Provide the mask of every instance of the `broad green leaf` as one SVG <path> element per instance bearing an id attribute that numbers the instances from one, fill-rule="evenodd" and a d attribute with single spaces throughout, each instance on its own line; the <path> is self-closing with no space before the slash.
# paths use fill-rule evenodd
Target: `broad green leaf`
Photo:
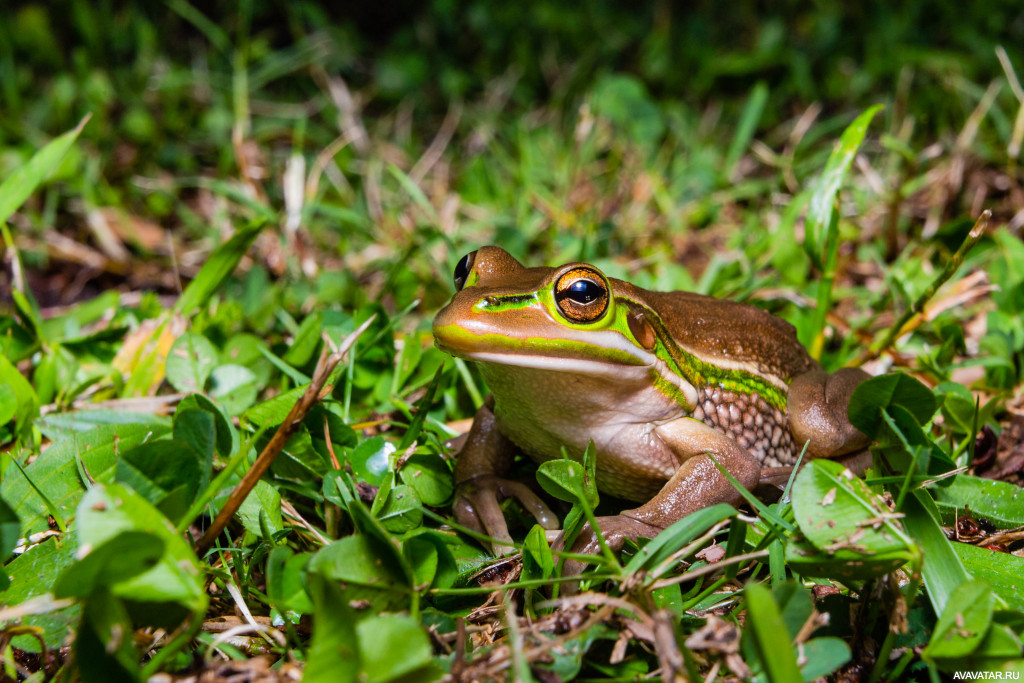
<path id="1" fill-rule="evenodd" d="M 29 161 L 17 169 L 0 184 L 0 223 L 4 223 L 49 176 L 71 147 L 90 117 L 86 115 L 75 128 L 54 139 L 33 155 Z"/>
<path id="2" fill-rule="evenodd" d="M 432 681 L 439 679 L 441 673 L 433 663 L 433 652 L 428 636 L 418 621 L 408 615 L 391 615 L 368 616 L 356 625 L 361 664 L 359 680 L 368 683 L 385 683 L 398 680 L 408 683 Z"/>
<path id="3" fill-rule="evenodd" d="M 348 461 L 352 468 L 352 472 L 356 479 L 374 486 L 380 486 L 390 466 L 390 455 L 396 451 L 396 446 L 380 437 L 373 437 L 361 443 L 349 454 Z"/>
<path id="4" fill-rule="evenodd" d="M 206 487 L 210 479 L 215 453 L 217 449 L 217 414 L 200 408 L 188 408 L 184 410 L 179 408 L 174 415 L 172 435 L 175 441 L 187 445 L 197 455 L 200 475 L 198 486 L 200 490 Z"/>
<path id="5" fill-rule="evenodd" d="M 750 582 L 744 587 L 748 616 L 744 632 L 750 634 L 763 669 L 772 683 L 799 683 L 803 680 L 799 670 L 793 645 L 779 610 L 769 590 L 755 582 Z"/>
<path id="6" fill-rule="evenodd" d="M 174 342 L 167 357 L 165 371 L 168 382 L 179 392 L 202 392 L 211 373 L 218 362 L 218 351 L 206 337 L 198 334 L 186 333 L 177 338 Z"/>
<path id="7" fill-rule="evenodd" d="M 174 523 L 179 522 L 200 489 L 203 464 L 200 456 L 187 444 L 171 439 L 166 439 L 142 444 L 125 452 L 118 460 L 115 467 L 115 480 L 130 487 L 158 509 Z"/>
<path id="8" fill-rule="evenodd" d="M 216 450 L 222 457 L 227 457 L 233 454 L 239 447 L 239 440 L 237 431 L 224 411 L 216 404 L 204 395 L 196 393 L 187 396 L 179 402 L 176 414 L 181 413 L 193 408 L 202 410 L 214 416 L 215 428 Z M 181 439 L 188 442 L 188 438 Z"/>
<path id="9" fill-rule="evenodd" d="M 278 491 L 266 481 L 260 480 L 242 503 L 237 513 L 242 522 L 245 529 L 256 536 L 262 536 L 260 521 L 260 516 L 262 512 L 272 534 L 284 529 L 281 508 L 281 497 Z"/>
<path id="10" fill-rule="evenodd" d="M 151 569 L 111 587 L 111 593 L 125 600 L 135 622 L 170 629 L 177 627 L 189 614 L 198 615 L 205 611 L 208 600 L 204 587 L 201 568 L 192 550 L 184 539 L 161 513 L 143 498 L 129 489 L 116 484 L 96 484 L 82 499 L 77 510 L 77 527 L 80 545 L 96 547 L 129 530 L 149 533 L 163 541 L 165 550 L 158 563 Z"/>
<path id="11" fill-rule="evenodd" d="M 413 488 L 405 485 L 398 485 L 391 488 L 383 506 L 377 515 L 385 528 L 393 533 L 402 533 L 421 526 L 423 517 L 421 509 L 422 504 Z"/>
<path id="12" fill-rule="evenodd" d="M 851 657 L 850 645 L 838 637 L 818 637 L 805 642 L 802 647 L 801 660 L 805 662 L 801 667 L 801 673 L 806 683 L 818 680 L 831 674 L 847 663 Z"/>
<path id="13" fill-rule="evenodd" d="M 262 426 L 271 425 L 279 425 L 284 421 L 292 408 L 299 400 L 308 387 L 308 382 L 304 385 L 297 387 L 249 407 L 242 415 L 243 420 L 251 424 Z"/>
<path id="14" fill-rule="evenodd" d="M 360 667 L 359 645 L 355 629 L 357 618 L 356 613 L 350 605 L 350 598 L 347 591 L 343 591 L 334 578 L 316 573 L 311 570 L 307 584 L 315 611 L 313 637 L 307 655 L 303 678 L 306 683 L 357 683 Z"/>
<path id="15" fill-rule="evenodd" d="M 72 534 L 64 534 L 58 538 L 51 538 L 28 549 L 5 566 L 3 570 L 11 576 L 11 582 L 6 591 L 0 592 L 0 603 L 9 606 L 17 605 L 33 598 L 37 598 L 49 592 L 57 575 L 63 570 L 74 563 L 77 546 Z M 41 629 L 41 634 L 48 648 L 58 648 L 64 645 L 67 635 L 79 618 L 80 609 L 77 604 L 56 611 L 28 616 L 22 619 L 23 624 Z M 12 640 L 13 646 L 32 652 L 40 652 L 40 644 L 35 638 L 28 636 L 18 636 Z"/>
<path id="16" fill-rule="evenodd" d="M 415 586 L 420 587 L 430 586 L 433 582 L 438 568 L 439 559 L 437 546 L 429 538 L 418 536 L 413 536 L 402 543 L 403 552 L 413 571 Z"/>
<path id="17" fill-rule="evenodd" d="M 222 405 L 229 415 L 240 415 L 255 402 L 260 388 L 257 379 L 252 371 L 243 366 L 235 365 L 222 365 L 217 367 L 210 373 L 209 382 L 209 396 Z"/>
<path id="18" fill-rule="evenodd" d="M 295 553 L 289 548 L 283 545 L 274 548 L 268 556 L 265 571 L 268 598 L 273 606 L 282 612 L 292 612 L 300 614 L 312 613 L 314 608 L 305 589 L 306 579 L 306 567 L 312 555 L 306 553 Z"/>
<path id="19" fill-rule="evenodd" d="M 24 475 L 14 467 L 8 468 L 0 485 L 0 494 L 16 511 L 22 520 L 25 535 L 49 529 L 47 520 L 48 510 L 44 501 L 25 477 L 28 476 L 39 490 L 43 491 L 63 517 L 68 518 L 86 489 L 79 476 L 77 458 L 86 472 L 97 482 L 112 481 L 118 455 L 148 440 L 156 438 L 167 432 L 168 428 L 160 424 L 129 424 L 125 425 L 101 425 L 88 432 L 73 434 L 52 445 L 26 468 Z"/>
<path id="20" fill-rule="evenodd" d="M 987 519 L 1001 529 L 1006 529 L 1024 525 L 1024 493 L 1020 487 L 1004 481 L 986 479 L 965 474 L 959 474 L 953 478 L 951 483 L 944 487 L 933 487 L 929 489 L 935 499 L 935 503 L 945 522 L 952 524 L 958 515 L 963 516 L 968 510 L 972 516 Z"/>
<path id="21" fill-rule="evenodd" d="M 1008 552 L 1002 552 L 964 543 L 952 543 L 951 547 L 970 576 L 986 582 L 993 590 L 1010 607 L 1024 612 L 1024 559 Z"/>
<path id="22" fill-rule="evenodd" d="M 140 680 L 138 674 L 140 669 L 139 655 L 134 646 L 132 635 L 134 631 L 130 617 L 122 601 L 111 595 L 107 594 L 93 597 L 85 601 L 81 622 L 73 644 L 74 658 L 78 675 L 84 683 L 127 683 Z"/>
<path id="23" fill-rule="evenodd" d="M 98 546 L 90 547 L 87 553 L 61 572 L 54 584 L 52 591 L 57 598 L 84 597 L 96 594 L 105 594 L 110 587 L 152 569 L 164 553 L 164 542 L 158 537 L 146 532 L 129 530 L 118 534 Z"/>
<path id="24" fill-rule="evenodd" d="M 19 434 L 38 414 L 38 407 L 36 394 L 31 385 L 11 363 L 4 355 L 0 354 L 0 385 L 5 386 L 5 401 L 9 403 L 13 398 L 14 410 L 10 417 L 0 423 L 0 426 L 9 422 L 12 417 L 15 421 L 15 435 Z"/>
<path id="25" fill-rule="evenodd" d="M 167 417 L 121 410 L 104 409 L 100 410 L 80 410 L 63 413 L 51 413 L 37 419 L 34 423 L 47 438 L 56 443 L 76 433 L 88 432 L 100 425 L 157 425 L 164 432 L 171 428 L 171 420 Z"/>
<path id="26" fill-rule="evenodd" d="M 450 500 L 454 490 L 454 483 L 451 469 L 440 456 L 434 453 L 416 453 L 407 459 L 399 473 L 401 480 L 407 485 L 414 489 L 423 504 L 431 506 L 442 506 Z"/>
<path id="27" fill-rule="evenodd" d="M 350 599 L 365 599 L 371 601 L 371 607 L 376 611 L 399 607 L 405 604 L 406 582 L 401 568 L 389 560 L 390 553 L 384 544 L 361 535 L 356 535 L 343 538 L 323 548 L 314 555 L 308 566 L 308 571 L 345 584 L 345 595 Z"/>
<path id="28" fill-rule="evenodd" d="M 5 562 L 9 557 L 16 546 L 18 541 L 21 536 L 21 522 L 16 512 L 0 497 L 0 562 Z M 6 582 L 0 587 L 0 591 L 6 588 Z M 0 579 L 7 579 L 5 575 Z"/>
<path id="29" fill-rule="evenodd" d="M 821 576 L 815 570 L 815 563 L 827 559 L 834 577 L 866 579 L 888 573 L 909 561 L 918 561 L 918 551 L 881 499 L 870 490 L 865 483 L 840 464 L 826 460 L 813 460 L 798 473 L 791 492 L 794 517 L 803 535 L 818 552 L 806 557 L 791 550 L 786 559 L 801 560 L 798 571 L 807 576 Z M 835 566 L 836 560 L 846 565 Z M 803 552 L 809 550 L 806 546 L 799 549 Z"/>
<path id="30" fill-rule="evenodd" d="M 978 647 L 990 626 L 994 608 L 994 598 L 991 588 L 982 581 L 970 580 L 959 585 L 953 590 L 945 607 L 934 629 L 932 638 L 921 656 L 928 660 L 960 658 L 970 654 Z"/>
<path id="31" fill-rule="evenodd" d="M 425 544 L 432 544 L 433 550 L 429 553 L 436 559 L 432 561 L 434 570 L 430 586 L 437 588 L 444 588 L 451 587 L 457 579 L 458 571 L 455 560 L 450 546 L 455 539 L 451 536 L 432 529 L 421 529 L 411 533 L 406 536 L 402 546 L 403 552 L 413 570 L 414 576 L 418 576 L 416 558 Z M 421 586 L 421 581 L 416 584 Z"/>
<path id="32" fill-rule="evenodd" d="M 198 307 L 205 305 L 220 288 L 233 271 L 253 241 L 266 224 L 261 222 L 239 230 L 229 239 L 214 250 L 196 276 L 188 285 L 175 306 L 175 312 L 187 316 L 191 315 Z"/>
<path id="33" fill-rule="evenodd" d="M 871 378 L 860 384 L 853 393 L 848 410 L 851 423 L 870 438 L 874 439 L 885 424 L 880 412 L 899 405 L 912 415 L 917 424 L 923 425 L 931 418 L 937 407 L 937 402 L 933 393 L 919 381 L 903 373 L 895 373 Z"/>

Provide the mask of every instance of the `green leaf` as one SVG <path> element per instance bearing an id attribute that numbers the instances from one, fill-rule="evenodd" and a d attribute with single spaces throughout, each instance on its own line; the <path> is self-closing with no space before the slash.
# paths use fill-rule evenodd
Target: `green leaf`
<path id="1" fill-rule="evenodd" d="M 218 362 L 218 352 L 211 342 L 202 335 L 186 333 L 175 340 L 168 354 L 165 369 L 167 380 L 178 392 L 202 392 L 209 376 Z"/>
<path id="2" fill-rule="evenodd" d="M 778 608 L 769 590 L 754 582 L 750 582 L 743 588 L 749 616 L 744 631 L 750 633 L 758 656 L 764 670 L 768 675 L 768 679 L 774 683 L 799 683 L 803 680 L 797 664 L 795 650 Z"/>
<path id="3" fill-rule="evenodd" d="M 116 484 L 97 484 L 83 497 L 77 509 L 77 527 L 80 547 L 99 546 L 127 531 L 145 532 L 163 540 L 165 550 L 158 563 L 151 569 L 111 587 L 111 593 L 125 600 L 133 619 L 136 623 L 174 629 L 190 614 L 196 616 L 205 611 L 208 600 L 204 587 L 201 568 L 191 548 L 162 514 L 143 498 L 131 490 Z"/>
<path id="4" fill-rule="evenodd" d="M 407 615 L 380 615 L 367 617 L 356 625 L 360 656 L 362 665 L 359 680 L 368 683 L 385 683 L 398 680 L 408 683 L 438 680 L 440 673 L 433 664 L 432 648 L 426 633 L 418 621 Z"/>
<path id="5" fill-rule="evenodd" d="M 670 525 L 636 553 L 625 566 L 624 573 L 628 575 L 643 569 L 652 570 L 674 553 L 720 522 L 736 515 L 737 511 L 733 506 L 723 503 L 719 503 L 710 507 L 699 510 Z"/>
<path id="6" fill-rule="evenodd" d="M 209 380 L 209 396 L 222 404 L 229 415 L 240 415 L 255 402 L 260 388 L 258 380 L 252 371 L 243 366 L 229 364 L 216 367 L 210 374 Z"/>
<path id="7" fill-rule="evenodd" d="M 281 507 L 281 495 L 272 485 L 260 479 L 240 506 L 237 514 L 245 529 L 256 536 L 262 536 L 260 521 L 261 512 L 272 533 L 276 533 L 284 528 Z"/>
<path id="8" fill-rule="evenodd" d="M 308 553 L 295 553 L 286 546 L 278 546 L 273 549 L 266 559 L 266 577 L 267 595 L 270 602 L 280 612 L 294 612 L 300 614 L 307 614 L 313 612 L 313 606 L 305 589 L 306 581 L 306 567 L 311 557 Z"/>
<path id="9" fill-rule="evenodd" d="M 175 313 L 188 316 L 201 306 L 205 305 L 209 300 L 221 287 L 233 271 L 253 241 L 267 223 L 260 222 L 243 228 L 213 251 L 193 281 L 188 285 L 174 308 Z"/>
<path id="10" fill-rule="evenodd" d="M 21 522 L 16 512 L 0 497 L 0 562 L 5 562 L 10 556 L 21 536 Z M 5 583 L 0 586 L 0 592 L 7 587 Z M 0 579 L 7 579 L 6 575 L 2 575 Z"/>
<path id="11" fill-rule="evenodd" d="M 952 524 L 958 515 L 963 515 L 968 507 L 972 516 L 988 519 L 1000 529 L 1007 529 L 1024 525 L 1024 493 L 1019 486 L 1003 481 L 986 479 L 965 474 L 959 474 L 953 478 L 951 483 L 944 487 L 933 487 L 929 489 L 945 522 Z"/>
<path id="12" fill-rule="evenodd" d="M 135 649 L 132 636 L 134 632 L 129 614 L 121 600 L 107 594 L 93 597 L 86 601 L 74 646 L 75 661 L 78 673 L 83 683 L 125 683 L 139 680 L 139 656 Z"/>
<path id="13" fill-rule="evenodd" d="M 14 401 L 14 411 L 6 420 L 0 421 L 0 427 L 14 418 L 15 422 L 15 435 L 20 434 L 38 414 L 38 407 L 36 394 L 32 387 L 16 368 L 4 355 L 0 353 L 0 385 L 5 387 L 6 402 Z"/>
<path id="14" fill-rule="evenodd" d="M 816 243 L 828 243 L 822 237 L 822 233 L 832 222 L 835 200 L 858 150 L 866 135 L 868 127 L 876 114 L 883 107 L 876 105 L 863 112 L 846 128 L 829 157 L 809 203 L 806 224 L 806 245 L 812 254 L 817 255 Z"/>
<path id="15" fill-rule="evenodd" d="M 206 487 L 210 479 L 215 453 L 217 449 L 217 414 L 200 408 L 188 408 L 183 411 L 180 407 L 174 414 L 172 437 L 175 441 L 186 445 L 197 455 L 200 474 L 198 488 L 200 490 Z"/>
<path id="16" fill-rule="evenodd" d="M 967 573 L 973 578 L 984 581 L 992 587 L 993 591 L 1011 607 L 1024 612 L 1024 593 L 1021 589 L 1024 584 L 1024 559 L 1008 552 L 1002 552 L 964 543 L 952 543 L 951 547 L 962 563 Z"/>
<path id="17" fill-rule="evenodd" d="M 395 445 L 380 437 L 373 437 L 359 444 L 348 457 L 348 461 L 352 468 L 352 472 L 356 479 L 374 486 L 380 486 L 386 473 L 390 470 L 390 455 L 396 451 Z"/>
<path id="18" fill-rule="evenodd" d="M 923 579 L 929 599 L 936 614 L 943 614 L 952 593 L 957 587 L 971 578 L 946 537 L 940 525 L 938 513 L 932 500 L 926 491 L 916 490 L 906 497 L 904 507 L 905 518 L 904 522 L 908 532 L 920 547 L 925 559 L 922 570 Z"/>
<path id="19" fill-rule="evenodd" d="M 85 487 L 79 476 L 77 460 L 91 477 L 100 482 L 112 480 L 118 453 L 126 451 L 147 440 L 158 437 L 167 432 L 169 428 L 161 424 L 129 424 L 125 425 L 102 425 L 84 433 L 75 433 L 53 444 L 39 457 L 26 467 L 24 475 L 15 468 L 9 468 L 0 484 L 0 494 L 17 512 L 22 519 L 25 535 L 48 530 L 48 510 L 45 502 L 25 477 L 29 477 L 40 490 L 44 491 L 62 517 L 68 518 L 85 491 Z"/>
<path id="20" fill-rule="evenodd" d="M 425 505 L 438 507 L 443 505 L 449 501 L 454 491 L 454 484 L 452 472 L 447 464 L 437 453 L 416 453 L 407 459 L 399 473 L 400 479 L 414 490 L 419 498 Z"/>
<path id="21" fill-rule="evenodd" d="M 164 542 L 158 537 L 146 532 L 129 530 L 118 534 L 100 545 L 90 548 L 87 553 L 61 572 L 54 584 L 52 591 L 57 598 L 84 597 L 96 594 L 104 595 L 111 586 L 132 578 L 152 569 L 164 553 Z"/>
<path id="22" fill-rule="evenodd" d="M 33 155 L 31 159 L 8 176 L 0 186 L 0 223 L 4 223 L 49 176 L 57 166 L 73 144 L 90 117 L 86 115 L 75 128 L 54 139 Z"/>
<path id="23" fill-rule="evenodd" d="M 202 469 L 201 457 L 187 444 L 174 440 L 160 440 L 139 445 L 125 452 L 115 465 L 115 481 L 129 486 L 175 523 L 180 522 L 200 488 Z"/>
<path id="24" fill-rule="evenodd" d="M 81 410 L 64 413 L 51 413 L 37 419 L 34 423 L 46 437 L 55 443 L 78 433 L 88 432 L 100 425 L 157 425 L 163 434 L 171 428 L 171 419 L 163 416 L 119 410 L 98 409 L 100 410 Z"/>
<path id="25" fill-rule="evenodd" d="M 934 629 L 932 639 L 922 653 L 922 657 L 929 661 L 944 658 L 950 659 L 963 657 L 973 652 L 981 642 L 991 623 L 994 607 L 994 596 L 990 587 L 982 581 L 968 580 L 961 584 L 953 591 Z"/>
<path id="26" fill-rule="evenodd" d="M 422 525 L 423 514 L 421 508 L 422 504 L 413 488 L 405 485 L 398 485 L 391 488 L 383 506 L 377 516 L 387 530 L 393 533 L 403 533 Z"/>
<path id="27" fill-rule="evenodd" d="M 333 578 L 313 572 L 312 566 L 307 585 L 315 610 L 313 636 L 303 674 L 303 680 L 307 683 L 357 683 L 360 667 L 359 645 L 355 629 L 357 617 L 349 602 L 349 598 Z"/>
<path id="28" fill-rule="evenodd" d="M 406 581 L 402 568 L 391 562 L 385 544 L 362 535 L 356 535 L 343 538 L 323 548 L 314 555 L 308 567 L 308 572 L 320 574 L 333 581 L 343 582 L 346 586 L 345 594 L 351 599 L 363 598 L 370 600 L 372 608 L 377 611 L 404 605 Z"/>
<path id="29" fill-rule="evenodd" d="M 764 81 L 758 81 L 751 90 L 723 164 L 724 173 L 722 180 L 729 183 L 733 178 L 735 167 L 752 140 L 758 124 L 761 118 L 768 100 L 769 90 Z"/>
<path id="30" fill-rule="evenodd" d="M 6 591 L 0 593 L 0 600 L 4 605 L 13 606 L 41 596 L 50 591 L 55 576 L 74 563 L 77 545 L 71 534 L 65 534 L 58 538 L 51 538 L 28 549 L 5 566 L 4 571 L 10 574 L 12 580 Z M 58 648 L 64 645 L 68 633 L 79 618 L 80 610 L 78 604 L 55 611 L 27 616 L 20 620 L 22 624 L 39 628 L 47 648 Z M 12 639 L 12 646 L 32 652 L 40 652 L 40 644 L 35 638 L 23 635 Z"/>
<path id="31" fill-rule="evenodd" d="M 539 525 L 535 524 L 523 542 L 523 579 L 545 579 L 551 576 L 554 570 L 554 558 L 550 547 L 546 539 L 545 529 Z"/>
<path id="32" fill-rule="evenodd" d="M 818 637 L 805 642 L 802 647 L 801 658 L 805 663 L 800 667 L 804 682 L 808 683 L 828 676 L 851 660 L 851 651 L 849 645 L 838 637 Z"/>
<path id="33" fill-rule="evenodd" d="M 227 457 L 233 454 L 239 447 L 239 440 L 237 431 L 226 413 L 214 402 L 202 394 L 190 394 L 181 400 L 176 408 L 179 413 L 195 408 L 209 413 L 214 416 L 216 436 L 216 450 L 222 457 Z"/>
<path id="34" fill-rule="evenodd" d="M 933 393 L 919 381 L 903 373 L 895 373 L 871 378 L 861 383 L 855 390 L 851 398 L 848 411 L 851 423 L 858 429 L 870 438 L 875 439 L 883 425 L 882 412 L 893 406 L 900 406 L 909 412 L 920 426 L 925 424 L 933 415 L 937 407 L 937 402 Z"/>
<path id="35" fill-rule="evenodd" d="M 793 567 L 806 576 L 821 576 L 815 566 L 825 559 L 829 560 L 830 577 L 867 579 L 893 571 L 908 561 L 919 561 L 918 551 L 882 500 L 869 489 L 866 484 L 838 462 L 823 460 L 813 460 L 798 473 L 791 493 L 794 516 L 800 530 L 817 552 L 810 555 L 801 555 L 809 549 L 805 546 L 796 546 L 787 555 L 787 559 L 796 562 L 800 567 Z"/>

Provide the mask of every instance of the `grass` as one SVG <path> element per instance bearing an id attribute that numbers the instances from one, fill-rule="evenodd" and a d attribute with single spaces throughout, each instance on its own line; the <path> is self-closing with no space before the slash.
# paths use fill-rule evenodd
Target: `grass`
<path id="1" fill-rule="evenodd" d="M 338 15 L 312 2 L 205 9 L 175 0 L 165 7 L 76 3 L 16 6 L 0 26 L 0 204 L 6 262 L 0 285 L 12 294 L 0 311 L 0 546 L 10 583 L 0 595 L 2 660 L 8 677 L 95 677 L 273 665 L 279 678 L 301 669 L 312 680 L 632 680 L 637 677 L 793 680 L 871 671 L 872 680 L 936 679 L 960 670 L 1020 667 L 1019 535 L 1024 513 L 1017 499 L 1024 265 L 1021 170 L 1020 17 L 997 3 L 756 12 L 744 3 L 726 18 L 658 3 L 643 11 L 597 1 L 579 11 L 541 1 L 525 9 L 424 3 L 402 16 Z M 876 442 L 867 483 L 849 481 L 824 462 L 806 466 L 778 502 L 704 510 L 621 557 L 600 555 L 584 592 L 560 596 L 557 556 L 516 504 L 505 510 L 522 554 L 493 561 L 470 532 L 451 530 L 452 464 L 442 443 L 465 426 L 487 390 L 475 367 L 448 359 L 431 344 L 430 318 L 451 297 L 451 269 L 464 252 L 498 243 L 530 265 L 583 260 L 647 288 L 693 290 L 756 303 L 787 319 L 828 369 L 861 363 L 879 377 L 855 399 L 858 426 Z M 615 500 L 594 501 L 578 466 L 554 462 L 541 473 L 550 502 L 571 521 L 618 511 Z M 208 530 L 257 456 L 274 459 L 221 532 Z M 532 485 L 537 469 L 523 460 L 515 473 Z M 984 236 L 972 231 L 984 209 L 993 212 Z M 320 360 L 349 339 L 349 353 Z"/>

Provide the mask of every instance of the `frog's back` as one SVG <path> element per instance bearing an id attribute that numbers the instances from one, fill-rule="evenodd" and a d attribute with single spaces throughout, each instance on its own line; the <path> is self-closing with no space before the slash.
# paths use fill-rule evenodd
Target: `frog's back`
<path id="1" fill-rule="evenodd" d="M 818 366 L 797 338 L 795 328 L 787 322 L 753 305 L 715 298 L 690 292 L 656 292 L 639 290 L 641 297 L 655 310 L 659 311 L 665 326 L 676 342 L 683 350 L 720 366 L 746 369 L 761 376 L 773 375 L 787 384 L 795 377 Z"/>

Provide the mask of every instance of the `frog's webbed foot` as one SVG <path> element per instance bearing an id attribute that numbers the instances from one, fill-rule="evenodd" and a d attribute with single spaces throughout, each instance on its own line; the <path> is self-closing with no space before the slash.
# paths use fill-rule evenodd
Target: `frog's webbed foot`
<path id="1" fill-rule="evenodd" d="M 622 515 L 597 517 L 595 520 L 606 544 L 613 552 L 620 551 L 626 540 L 635 540 L 639 538 L 653 538 L 663 530 L 656 526 Z M 590 523 L 586 522 L 571 547 L 571 553 L 595 555 L 600 554 L 601 550 L 599 540 Z M 566 559 L 562 569 L 562 576 L 577 576 L 586 568 L 587 563 L 573 559 Z M 561 548 L 564 540 L 561 536 L 555 543 L 556 550 Z"/>
<path id="2" fill-rule="evenodd" d="M 558 518 L 537 495 L 522 483 L 493 475 L 479 475 L 459 485 L 453 507 L 453 512 L 458 523 L 477 532 L 495 539 L 492 549 L 496 556 L 512 551 L 512 540 L 500 504 L 503 499 L 516 498 L 544 529 L 554 530 L 559 527 Z"/>

